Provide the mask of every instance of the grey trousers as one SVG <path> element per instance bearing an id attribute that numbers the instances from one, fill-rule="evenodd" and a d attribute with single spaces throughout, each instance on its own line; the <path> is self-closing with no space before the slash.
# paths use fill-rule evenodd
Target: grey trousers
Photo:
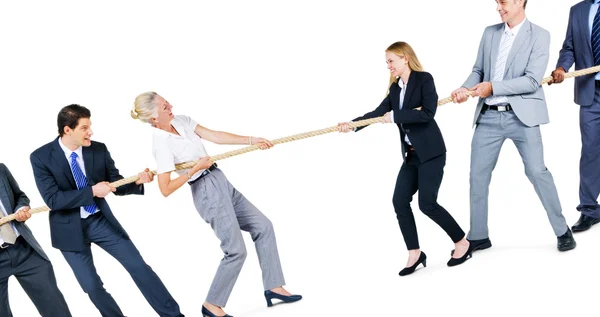
<path id="1" fill-rule="evenodd" d="M 488 110 L 480 116 L 472 141 L 470 176 L 470 231 L 467 239 L 474 240 L 489 238 L 488 227 L 488 195 L 492 172 L 496 165 L 503 142 L 507 139 L 511 139 L 517 148 L 523 161 L 526 175 L 533 185 L 535 190 L 545 209 L 551 225 L 557 238 L 567 232 L 568 226 L 563 215 L 557 191 L 551 174 L 544 164 L 542 139 L 539 126 L 529 127 L 523 124 L 512 111 L 501 112 L 493 110 Z"/>
<path id="2" fill-rule="evenodd" d="M 285 285 L 273 227 L 269 219 L 265 216 L 239 192 L 231 185 L 221 170 L 217 168 L 191 185 L 192 194 L 195 206 L 203 220 L 210 224 L 221 243 L 221 248 L 224 254 L 205 301 L 221 307 L 225 306 L 241 270 L 247 254 L 241 230 L 249 232 L 254 242 L 262 272 L 263 284 L 265 290 Z"/>

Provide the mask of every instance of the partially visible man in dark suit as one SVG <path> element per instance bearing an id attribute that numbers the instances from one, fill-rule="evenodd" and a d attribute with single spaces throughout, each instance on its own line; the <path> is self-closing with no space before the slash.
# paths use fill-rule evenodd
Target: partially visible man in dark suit
<path id="1" fill-rule="evenodd" d="M 13 317 L 8 300 L 8 278 L 14 275 L 36 307 L 42 317 L 68 317 L 72 316 L 62 294 L 58 288 L 52 265 L 46 255 L 28 227 L 24 222 L 31 217 L 29 204 L 30 200 L 20 188 L 18 184 L 6 166 L 0 163 L 0 219 L 14 213 L 17 220 L 0 225 L 0 317 Z"/>
<path id="2" fill-rule="evenodd" d="M 579 220 L 572 228 L 573 233 L 587 230 L 600 221 L 600 206 L 597 200 L 600 194 L 600 73 L 582 76 L 575 78 L 574 100 L 576 104 L 580 105 L 580 128 L 582 145 L 580 163 L 580 179 L 579 194 L 580 202 L 576 209 L 581 212 Z M 552 73 L 554 83 L 561 83 L 564 79 L 564 74 L 574 63 L 576 70 L 587 68 L 600 64 L 600 0 L 586 0 L 578 3 L 571 8 L 566 36 L 559 57 L 556 68 Z"/>
<path id="3" fill-rule="evenodd" d="M 179 307 L 155 272 L 147 265 L 124 229 L 118 222 L 104 198 L 113 191 L 116 195 L 143 194 L 144 190 L 143 184 L 153 181 L 153 174 L 147 170 L 139 174 L 139 180 L 133 183 L 115 188 L 108 184 L 122 178 L 106 146 L 102 143 L 91 141 L 91 112 L 86 108 L 75 104 L 64 107 L 59 113 L 57 121 L 59 136 L 51 142 L 34 151 L 30 157 L 38 190 L 46 203 L 51 209 L 49 217 L 52 245 L 61 251 L 74 273 L 78 281 L 102 315 L 106 317 L 122 317 L 123 313 L 111 295 L 104 289 L 102 281 L 96 272 L 90 247 L 93 242 L 117 259 L 129 273 L 148 302 L 160 316 L 168 317 L 183 316 L 180 312 Z"/>

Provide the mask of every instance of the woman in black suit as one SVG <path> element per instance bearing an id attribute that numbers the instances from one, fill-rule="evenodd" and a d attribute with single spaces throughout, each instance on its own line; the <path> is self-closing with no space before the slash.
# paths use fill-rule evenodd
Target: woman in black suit
<path id="1" fill-rule="evenodd" d="M 386 48 L 386 61 L 391 75 L 388 94 L 380 105 L 373 111 L 353 120 L 354 121 L 384 116 L 383 123 L 396 123 L 400 132 L 404 163 L 401 168 L 397 180 L 393 198 L 393 204 L 397 217 L 409 254 L 406 267 L 398 274 L 402 276 L 413 273 L 419 263 L 426 267 L 426 254 L 420 250 L 415 221 L 410 205 L 413 195 L 419 190 L 419 206 L 422 212 L 438 224 L 450 237 L 455 244 L 455 250 L 447 266 L 460 265 L 470 257 L 469 245 L 464 232 L 449 213 L 437 203 L 437 196 L 442 179 L 446 156 L 446 149 L 441 132 L 434 119 L 438 98 L 432 76 L 424 71 L 413 49 L 406 42 L 397 42 Z M 348 132 L 352 130 L 347 123 L 341 123 L 337 125 L 340 132 Z M 361 127 L 354 130 L 359 131 Z"/>

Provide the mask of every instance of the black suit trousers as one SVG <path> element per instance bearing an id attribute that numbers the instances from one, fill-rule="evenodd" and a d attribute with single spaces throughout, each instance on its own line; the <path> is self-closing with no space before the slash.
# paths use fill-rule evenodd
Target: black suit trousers
<path id="1" fill-rule="evenodd" d="M 435 157 L 424 162 L 420 162 L 415 150 L 408 151 L 406 162 L 401 167 L 397 180 L 393 198 L 393 203 L 399 224 L 402 233 L 408 250 L 419 249 L 419 241 L 414 216 L 410 204 L 415 193 L 419 191 L 419 207 L 421 211 L 439 225 L 450 237 L 455 243 L 461 240 L 465 235 L 464 231 L 460 227 L 451 215 L 441 206 L 437 202 L 438 191 L 443 177 L 443 169 L 445 165 L 446 154 Z"/>

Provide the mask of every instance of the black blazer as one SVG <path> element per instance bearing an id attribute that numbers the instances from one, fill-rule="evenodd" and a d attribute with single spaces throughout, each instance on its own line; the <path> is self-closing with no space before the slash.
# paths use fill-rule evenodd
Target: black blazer
<path id="1" fill-rule="evenodd" d="M 412 71 L 408 80 L 405 93 L 402 111 L 400 108 L 400 89 L 396 80 L 389 89 L 389 94 L 376 109 L 364 115 L 353 120 L 355 121 L 379 117 L 392 110 L 394 115 L 394 121 L 398 126 L 400 134 L 403 153 L 406 153 L 404 138 L 406 133 L 421 162 L 426 161 L 446 153 L 446 147 L 440 130 L 434 119 L 437 108 L 438 97 L 435 87 L 433 78 L 430 73 L 424 72 Z M 414 109 L 422 106 L 422 110 L 416 110 Z M 360 127 L 355 130 L 358 131 L 365 127 Z"/>
<path id="2" fill-rule="evenodd" d="M 0 200 L 8 215 L 12 214 L 22 207 L 29 206 L 30 200 L 20 188 L 17 182 L 12 175 L 9 170 L 4 164 L 0 163 Z M 14 220 L 12 222 L 20 234 L 35 251 L 43 258 L 48 261 L 49 260 L 29 228 L 25 223 Z"/>
<path id="3" fill-rule="evenodd" d="M 86 245 L 84 238 L 80 213 L 80 207 L 94 203 L 98 206 L 102 214 L 114 228 L 121 232 L 125 238 L 129 238 L 126 232 L 116 219 L 105 199 L 94 197 L 91 186 L 103 181 L 113 182 L 123 178 L 116 167 L 106 147 L 103 143 L 93 141 L 89 147 L 83 147 L 82 152 L 85 165 L 86 174 L 90 187 L 78 190 L 68 161 L 56 138 L 51 142 L 35 150 L 30 157 L 37 187 L 43 199 L 51 210 L 49 217 L 52 244 L 55 248 L 65 251 L 82 251 Z M 144 186 L 131 183 L 117 188 L 115 195 L 144 194 Z"/>

